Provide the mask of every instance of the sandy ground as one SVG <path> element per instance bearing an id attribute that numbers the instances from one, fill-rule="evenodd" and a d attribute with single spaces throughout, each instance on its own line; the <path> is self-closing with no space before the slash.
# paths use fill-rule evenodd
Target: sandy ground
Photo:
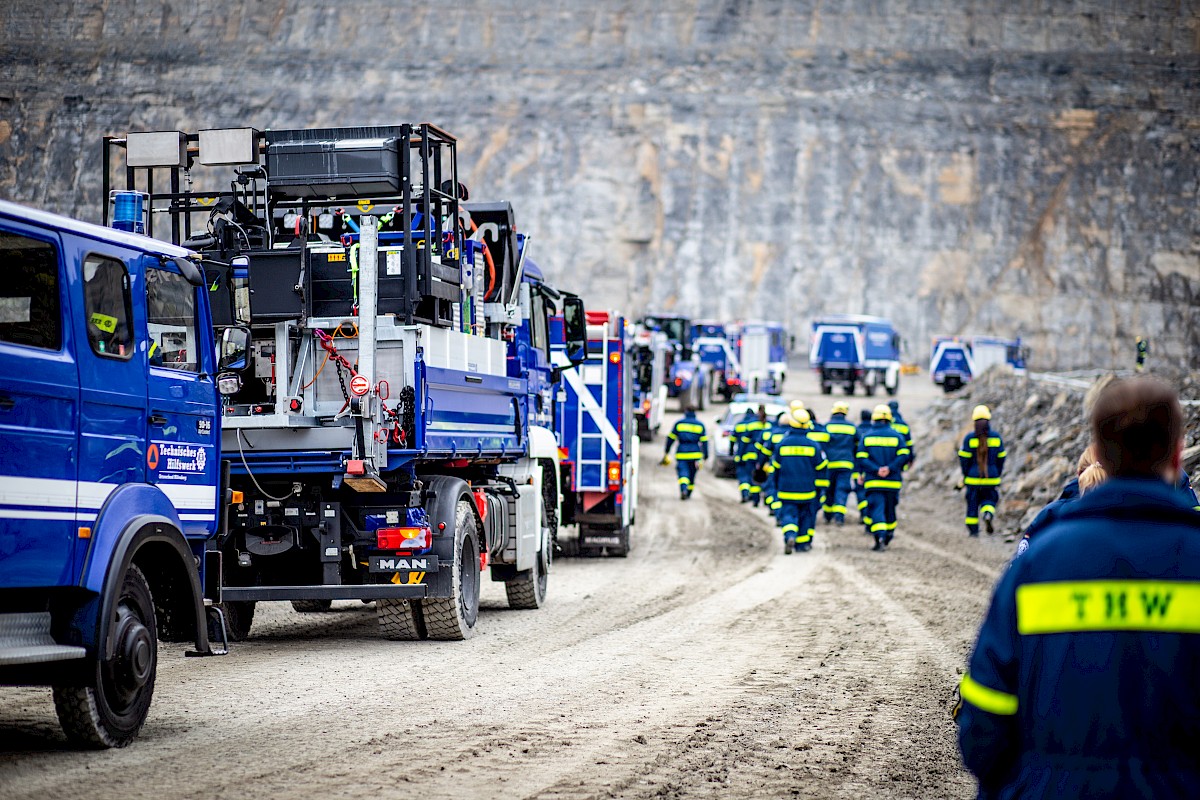
<path id="1" fill-rule="evenodd" d="M 182 646 L 162 644 L 155 701 L 140 739 L 125 750 L 83 753 L 66 750 L 47 689 L 0 689 L 0 797 L 194 798 L 287 797 L 665 797 L 960 798 L 974 795 L 974 780 L 960 767 L 949 710 L 951 694 L 994 582 L 1012 548 L 997 538 L 967 539 L 961 525 L 961 498 L 948 489 L 904 496 L 897 538 L 887 553 L 875 553 L 858 525 L 819 526 L 813 552 L 787 556 L 768 516 L 738 503 L 735 483 L 702 471 L 696 497 L 685 503 L 677 499 L 674 470 L 657 466 L 662 441 L 642 447 L 641 505 L 630 558 L 557 560 L 553 568 L 548 605 L 540 611 L 509 611 L 501 584 L 486 585 L 478 635 L 466 643 L 394 643 L 378 637 L 373 609 L 356 602 L 337 603 L 330 613 L 301 614 L 282 603 L 260 604 L 252 636 L 225 658 L 184 659 Z M 924 376 L 909 379 L 898 397 L 909 414 L 936 395 Z M 830 397 L 820 397 L 808 375 L 798 375 L 791 386 L 827 419 Z M 878 401 L 858 396 L 853 411 Z"/>

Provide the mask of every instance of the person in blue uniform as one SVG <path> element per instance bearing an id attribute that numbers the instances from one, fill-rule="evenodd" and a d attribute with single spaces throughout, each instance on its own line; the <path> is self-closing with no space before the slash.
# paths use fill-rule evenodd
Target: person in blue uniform
<path id="1" fill-rule="evenodd" d="M 758 445 L 762 430 L 766 427 L 764 407 L 759 406 L 758 410 L 747 409 L 743 418 L 736 423 L 732 433 L 735 439 L 734 454 L 736 466 L 736 475 L 741 495 L 741 502 L 745 503 L 749 502 L 757 507 L 761 496 L 761 487 L 753 481 L 753 476 L 760 454 Z"/>
<path id="2" fill-rule="evenodd" d="M 865 489 L 863 488 L 862 475 L 858 469 L 856 460 L 856 466 L 851 478 L 851 488 L 855 496 L 855 501 L 864 530 L 864 534 L 871 535 L 871 523 L 869 515 Z M 872 413 L 870 409 L 860 409 L 860 422 L 857 426 L 859 440 L 875 424 L 872 420 Z"/>
<path id="3" fill-rule="evenodd" d="M 763 429 L 757 446 L 759 451 L 758 462 L 764 465 L 769 464 L 776 446 L 791 429 L 786 420 L 788 411 L 778 415 L 773 424 Z M 778 501 L 774 493 L 776 484 L 769 475 L 762 487 L 762 494 L 764 502 L 769 514 L 774 515 L 778 508 Z M 799 408 L 803 408 L 803 403 L 797 403 Z M 796 401 L 791 405 L 797 405 Z"/>
<path id="4" fill-rule="evenodd" d="M 896 508 L 902 484 L 902 471 L 909 455 L 905 437 L 890 426 L 891 414 L 888 405 L 876 405 L 872 413 L 873 427 L 859 437 L 859 448 L 856 454 L 858 468 L 862 474 L 868 505 L 868 512 L 871 519 L 871 532 L 875 540 L 874 550 L 885 551 L 894 537 L 897 525 Z"/>
<path id="5" fill-rule="evenodd" d="M 834 403 L 829 421 L 823 427 L 828 440 L 823 444 L 828 464 L 828 477 L 829 485 L 823 507 L 825 521 L 841 526 L 844 522 L 851 481 L 851 475 L 854 471 L 858 432 L 856 426 L 848 421 L 849 405 L 842 400 Z"/>
<path id="6" fill-rule="evenodd" d="M 1180 470 L 1184 428 L 1181 407 L 1173 389 L 1151 378 L 1117 380 L 1100 391 L 1089 422 L 1107 480 L 1071 503 L 999 580 L 961 682 L 956 716 L 963 763 L 978 779 L 981 798 L 1043 797 L 1200 798 L 1200 682 L 1195 678 L 1200 661 L 1200 516 L 1174 487 Z"/>
<path id="7" fill-rule="evenodd" d="M 981 514 L 989 535 L 994 531 L 993 520 L 999 500 L 999 487 L 1007 453 L 1001 436 L 990 428 L 991 413 L 987 405 L 976 405 L 971 414 L 975 430 L 965 436 L 959 452 L 960 465 L 966 490 L 967 508 L 965 522 L 969 536 L 978 536 Z"/>
<path id="8" fill-rule="evenodd" d="M 897 400 L 891 400 L 887 403 L 892 414 L 892 427 L 897 430 L 906 437 L 906 444 L 909 449 L 909 459 L 904 468 L 906 470 L 910 469 L 914 463 L 916 454 L 913 437 L 910 426 L 904 419 L 899 409 L 899 404 Z"/>
<path id="9" fill-rule="evenodd" d="M 776 513 L 784 539 L 784 553 L 789 554 L 795 549 L 802 552 L 810 550 L 815 527 L 820 493 L 826 467 L 824 455 L 818 442 L 811 440 L 812 421 L 806 409 L 797 409 L 786 416 L 790 429 L 779 442 L 766 469 L 773 477 L 775 484 L 775 496 L 779 506 Z"/>
<path id="10" fill-rule="evenodd" d="M 662 461 L 664 465 L 670 463 L 670 453 L 673 445 L 678 444 L 676 456 L 676 466 L 681 500 L 689 499 L 694 490 L 696 475 L 703 461 L 707 459 L 709 454 L 708 436 L 704 425 L 697 419 L 695 409 L 689 406 L 683 417 L 676 423 L 666 439 L 664 455 Z"/>

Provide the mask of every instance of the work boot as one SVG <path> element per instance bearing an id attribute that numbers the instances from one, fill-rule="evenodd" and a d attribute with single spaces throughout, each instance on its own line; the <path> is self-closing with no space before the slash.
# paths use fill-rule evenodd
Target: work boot
<path id="1" fill-rule="evenodd" d="M 840 514 L 835 514 L 834 519 L 834 524 L 839 527 L 842 527 L 844 524 L 844 515 Z"/>
<path id="2" fill-rule="evenodd" d="M 994 534 L 993 520 L 993 516 L 991 512 L 986 512 L 983 516 L 986 528 L 988 534 Z"/>
<path id="3" fill-rule="evenodd" d="M 975 529 L 968 528 L 968 535 L 971 537 L 979 537 L 979 530 Z"/>
<path id="4" fill-rule="evenodd" d="M 784 546 L 784 554 L 792 554 L 794 547 L 793 541 L 789 539 L 785 539 Z"/>
<path id="5" fill-rule="evenodd" d="M 809 552 L 812 548 L 811 542 L 805 542 L 805 543 L 798 545 L 796 549 L 800 552 Z"/>
<path id="6" fill-rule="evenodd" d="M 884 548 L 884 546 L 881 539 L 876 538 L 875 543 L 873 547 L 873 551 L 882 551 Z"/>

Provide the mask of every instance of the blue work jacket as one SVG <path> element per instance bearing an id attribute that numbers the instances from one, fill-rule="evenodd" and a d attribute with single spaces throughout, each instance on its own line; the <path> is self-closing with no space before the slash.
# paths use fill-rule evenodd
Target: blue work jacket
<path id="1" fill-rule="evenodd" d="M 707 433 L 704 425 L 699 421 L 694 413 L 689 412 L 675 424 L 672 430 L 668 435 L 665 450 L 669 455 L 673 443 L 678 443 L 676 460 L 698 460 L 707 459 L 709 454 Z"/>
<path id="2" fill-rule="evenodd" d="M 898 490 L 902 487 L 902 467 L 907 463 L 909 451 L 904 435 L 887 424 L 876 424 L 860 433 L 858 449 L 856 454 L 858 470 L 862 473 L 864 488 L 869 491 L 873 489 Z M 885 466 L 889 468 L 889 474 L 882 478 L 878 473 Z"/>
<path id="3" fill-rule="evenodd" d="M 965 436 L 959 452 L 960 465 L 966 486 L 999 486 L 1007 454 L 1001 436 L 996 432 L 990 429 L 987 435 L 987 446 L 986 475 L 981 475 L 976 456 L 979 439 L 973 431 Z"/>
<path id="4" fill-rule="evenodd" d="M 1189 507 L 1177 489 L 1155 479 L 1112 478 L 1064 507 L 1053 525 L 1042 533 L 1000 579 L 960 686 L 959 741 L 965 764 L 979 778 L 982 797 L 1200 797 L 1200 668 L 1200 514 Z"/>
<path id="5" fill-rule="evenodd" d="M 773 477 L 775 490 L 773 496 L 780 501 L 802 502 L 817 499 L 819 488 L 829 484 L 825 474 L 826 462 L 819 442 L 813 441 L 806 429 L 792 428 L 776 445 L 770 463 L 765 469 Z"/>
<path id="6" fill-rule="evenodd" d="M 858 442 L 858 430 L 855 425 L 847 421 L 844 414 L 839 413 L 831 416 L 829 422 L 824 425 L 824 430 L 828 437 L 827 441 L 823 445 L 828 463 L 828 469 L 854 469 Z"/>

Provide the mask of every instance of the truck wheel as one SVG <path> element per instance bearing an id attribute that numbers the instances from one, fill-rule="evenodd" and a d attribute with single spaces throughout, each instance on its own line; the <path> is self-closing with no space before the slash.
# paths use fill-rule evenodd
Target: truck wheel
<path id="1" fill-rule="evenodd" d="M 422 604 L 420 600 L 395 599 L 381 598 L 376 601 L 376 614 L 381 633 L 387 639 L 398 641 L 411 641 L 425 638 L 426 633 L 424 622 Z"/>
<path id="2" fill-rule="evenodd" d="M 130 565 L 125 575 L 117 602 L 111 630 L 115 645 L 113 657 L 109 661 L 97 660 L 88 686 L 57 686 L 52 689 L 56 711 L 67 738 L 74 744 L 92 748 L 124 747 L 133 741 L 143 725 L 150 706 L 156 677 L 157 645 L 156 621 L 151 593 L 144 575 L 136 565 Z"/>
<path id="3" fill-rule="evenodd" d="M 228 637 L 231 642 L 241 641 L 248 637 L 253 622 L 255 610 L 255 601 L 229 601 L 219 604 L 224 613 Z M 216 641 L 217 632 L 210 629 L 210 639 Z"/>
<path id="4" fill-rule="evenodd" d="M 332 600 L 328 599 L 319 599 L 315 600 L 294 600 L 290 602 L 295 611 L 303 613 L 325 612 L 330 610 L 332 605 Z"/>
<path id="5" fill-rule="evenodd" d="M 538 609 L 544 604 L 547 590 L 547 575 L 543 566 L 540 552 L 535 558 L 533 567 L 524 572 L 523 576 L 513 580 L 504 582 L 509 606 L 514 609 Z"/>
<path id="6" fill-rule="evenodd" d="M 821 384 L 821 393 L 827 395 L 832 394 L 832 385 L 823 381 Z"/>
<path id="7" fill-rule="evenodd" d="M 461 498 L 456 505 L 455 534 L 455 563 L 453 567 L 451 596 L 443 598 L 427 598 L 421 603 L 427 634 L 430 639 L 447 640 L 461 640 L 469 638 L 474 634 L 478 615 L 480 584 L 480 567 L 476 520 L 470 504 Z"/>
<path id="8" fill-rule="evenodd" d="M 844 390 L 846 395 L 853 395 L 855 391 L 855 384 L 853 382 L 845 384 Z"/>
<path id="9" fill-rule="evenodd" d="M 556 501 L 556 496 L 550 483 L 544 480 L 543 484 L 541 520 L 543 529 L 550 529 L 551 536 L 544 536 L 543 549 L 536 554 L 533 567 L 523 573 L 516 579 L 505 582 L 506 595 L 510 609 L 538 609 L 544 604 L 547 590 L 549 559 L 545 549 L 548 542 L 552 542 L 557 532 L 557 520 L 552 509 Z"/>
<path id="10" fill-rule="evenodd" d="M 874 396 L 876 389 L 875 383 L 865 383 L 864 386 L 864 393 L 868 396 Z"/>

